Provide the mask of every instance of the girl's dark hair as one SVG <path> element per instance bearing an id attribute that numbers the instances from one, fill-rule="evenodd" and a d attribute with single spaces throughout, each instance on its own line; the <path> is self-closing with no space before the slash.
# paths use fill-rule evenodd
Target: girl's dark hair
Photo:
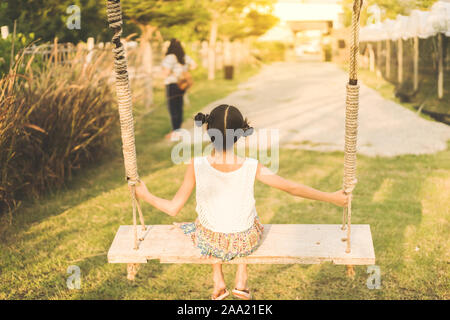
<path id="1" fill-rule="evenodd" d="M 179 63 L 183 65 L 185 64 L 185 53 L 183 48 L 179 40 L 178 40 L 174 38 L 172 40 L 171 38 L 170 44 L 167 50 L 166 55 L 173 54 L 175 55 Z"/>
<path id="2" fill-rule="evenodd" d="M 210 114 L 198 113 L 194 119 L 197 126 L 200 126 L 206 123 L 208 132 L 215 148 L 219 150 L 227 149 L 231 148 L 238 139 L 242 136 L 248 136 L 252 134 L 254 130 L 249 124 L 248 119 L 244 119 L 240 111 L 235 107 L 230 105 L 222 104 L 213 109 Z M 216 135 L 220 132 L 222 139 L 216 139 Z M 233 130 L 230 133 L 229 129 Z M 227 128 L 228 130 L 228 136 L 227 133 Z"/>

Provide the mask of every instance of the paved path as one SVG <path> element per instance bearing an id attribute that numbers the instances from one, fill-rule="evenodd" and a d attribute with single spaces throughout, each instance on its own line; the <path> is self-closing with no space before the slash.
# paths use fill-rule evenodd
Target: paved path
<path id="1" fill-rule="evenodd" d="M 251 122 L 255 129 L 268 128 L 280 129 L 280 144 L 285 147 L 324 151 L 343 150 L 344 140 L 345 85 L 348 76 L 334 64 L 317 62 L 284 62 L 267 66 L 257 75 L 240 85 L 239 89 L 223 99 L 216 101 L 204 109 L 208 112 L 220 103 L 236 105 Z M 450 134 L 450 126 L 437 122 L 426 120 L 394 102 L 385 99 L 374 90 L 362 85 L 361 87 L 358 146 L 359 153 L 371 156 L 394 156 L 404 154 L 421 154 L 432 153 L 446 149 Z"/>

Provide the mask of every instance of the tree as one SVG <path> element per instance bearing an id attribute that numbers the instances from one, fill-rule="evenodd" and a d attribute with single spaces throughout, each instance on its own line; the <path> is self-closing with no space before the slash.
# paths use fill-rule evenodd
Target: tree
<path id="1" fill-rule="evenodd" d="M 89 37 L 94 37 L 105 41 L 108 37 L 105 3 L 103 1 L 91 0 L 43 0 L 39 1 L 17 0 L 2 0 L 0 18 L 0 25 L 7 25 L 11 28 L 15 20 L 17 20 L 17 32 L 25 34 L 35 33 L 37 39 L 41 39 L 44 41 L 51 41 L 56 37 L 65 42 L 72 42 L 85 41 Z M 66 11 L 70 5 L 76 5 L 80 7 L 81 13 L 81 29 L 70 29 L 66 27 L 66 22 L 69 15 Z"/>
<path id="2" fill-rule="evenodd" d="M 128 0 L 122 2 L 122 7 L 124 15 L 124 19 L 128 19 L 133 23 L 138 26 L 143 33 L 148 32 L 148 30 L 156 30 L 162 28 L 168 28 L 175 26 L 186 25 L 194 19 L 196 9 L 201 7 L 196 5 L 196 1 L 190 0 Z"/>
<path id="3" fill-rule="evenodd" d="M 261 12 L 256 9 L 249 9 L 247 13 L 240 20 L 236 21 L 232 21 L 222 22 L 218 32 L 225 38 L 232 40 L 240 39 L 254 36 L 256 37 L 260 36 L 264 34 L 278 22 L 278 18 L 272 15 L 271 12 Z"/>
<path id="4" fill-rule="evenodd" d="M 208 12 L 210 16 L 209 46 L 208 55 L 208 79 L 215 79 L 215 52 L 216 42 L 219 35 L 227 41 L 231 39 L 243 38 L 253 35 L 259 35 L 264 33 L 277 22 L 276 18 L 271 15 L 274 0 L 202 0 L 202 5 Z"/>
<path id="5" fill-rule="evenodd" d="M 147 96 L 145 99 L 145 104 L 147 108 L 153 103 L 152 82 L 153 54 L 152 49 L 151 42 L 156 32 L 176 26 L 183 26 L 189 23 L 194 19 L 196 6 L 196 2 L 192 0 L 127 0 L 122 3 L 122 7 L 125 21 L 127 19 L 138 27 L 140 31 L 140 46 L 139 50 L 141 59 L 140 63 L 143 73 L 147 75 L 145 84 Z"/>

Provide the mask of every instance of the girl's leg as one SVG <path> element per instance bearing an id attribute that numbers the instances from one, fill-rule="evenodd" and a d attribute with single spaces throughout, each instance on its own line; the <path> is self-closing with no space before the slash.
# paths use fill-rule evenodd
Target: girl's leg
<path id="1" fill-rule="evenodd" d="M 222 264 L 220 263 L 214 263 L 216 264 L 212 264 L 213 272 L 214 289 L 213 294 L 216 297 L 224 293 L 223 291 L 225 290 L 226 286 L 222 270 Z"/>
<path id="2" fill-rule="evenodd" d="M 248 275 L 247 272 L 247 264 L 238 264 L 236 273 L 236 277 L 235 288 L 239 290 L 244 290 L 248 289 L 247 284 Z"/>

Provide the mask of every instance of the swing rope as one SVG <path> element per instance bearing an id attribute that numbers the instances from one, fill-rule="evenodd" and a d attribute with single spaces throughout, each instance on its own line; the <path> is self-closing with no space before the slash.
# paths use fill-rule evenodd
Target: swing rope
<path id="1" fill-rule="evenodd" d="M 122 13 L 120 0 L 107 0 L 107 14 L 109 26 L 114 32 L 112 43 L 116 46 L 113 48 L 114 58 L 114 62 L 116 89 L 118 102 L 118 107 L 120 122 L 121 135 L 125 169 L 127 180 L 130 187 L 130 193 L 132 202 L 134 233 L 134 249 L 138 249 L 137 223 L 136 220 L 136 209 L 138 210 L 140 221 L 142 225 L 142 229 L 146 230 L 141 208 L 139 202 L 136 197 L 135 187 L 139 182 L 139 176 L 137 171 L 136 150 L 135 146 L 134 121 L 132 111 L 132 100 L 127 67 L 127 61 L 125 53 L 125 48 L 121 42 L 122 28 Z"/>
<path id="2" fill-rule="evenodd" d="M 357 77 L 358 69 L 359 43 L 359 18 L 363 0 L 354 0 L 353 5 L 350 50 L 349 73 L 349 81 L 347 85 L 345 119 L 345 136 L 344 159 L 344 171 L 343 186 L 344 192 L 350 196 L 350 200 L 347 207 L 343 209 L 343 219 L 342 230 L 347 229 L 347 238 L 343 240 L 347 242 L 346 252 L 351 253 L 351 194 L 357 182 L 356 175 L 356 157 L 357 135 L 358 120 L 359 98 L 359 86 Z"/>

